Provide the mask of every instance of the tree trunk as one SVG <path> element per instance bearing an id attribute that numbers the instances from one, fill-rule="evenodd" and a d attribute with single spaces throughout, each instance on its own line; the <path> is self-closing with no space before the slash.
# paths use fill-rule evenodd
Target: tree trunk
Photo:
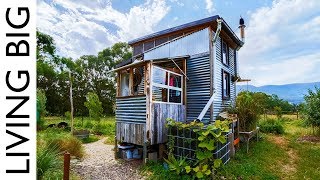
<path id="1" fill-rule="evenodd" d="M 73 104 L 72 88 L 72 80 L 71 73 L 69 70 L 69 74 L 70 88 L 70 101 L 71 109 L 70 113 L 71 112 L 70 114 L 71 128 L 71 133 L 73 136 L 74 127 L 73 112 L 74 111 Z"/>

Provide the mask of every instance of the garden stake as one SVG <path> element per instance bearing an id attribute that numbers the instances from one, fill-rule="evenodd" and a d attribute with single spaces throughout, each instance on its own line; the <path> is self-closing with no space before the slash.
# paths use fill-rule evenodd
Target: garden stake
<path id="1" fill-rule="evenodd" d="M 70 153 L 66 152 L 64 154 L 64 167 L 63 180 L 69 180 L 70 162 Z"/>

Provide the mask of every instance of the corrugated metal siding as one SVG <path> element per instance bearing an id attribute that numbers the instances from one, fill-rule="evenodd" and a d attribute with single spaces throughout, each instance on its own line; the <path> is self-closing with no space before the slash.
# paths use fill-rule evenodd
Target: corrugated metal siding
<path id="1" fill-rule="evenodd" d="M 150 51 L 144 53 L 144 60 L 149 60 L 162 58 L 173 57 L 189 55 L 193 55 L 202 53 L 210 51 L 209 50 L 209 43 L 208 45 L 209 33 L 208 28 L 204 29 L 196 32 L 184 37 L 158 47 Z"/>
<path id="2" fill-rule="evenodd" d="M 187 121 L 191 121 L 196 119 L 210 98 L 210 59 L 209 52 L 201 55 L 190 57 L 187 61 L 187 76 L 189 77 L 189 81 L 187 81 Z M 207 123 L 210 119 L 210 110 L 208 110 L 202 121 Z M 209 44 L 208 39 L 206 40 L 207 44 Z"/>
<path id="3" fill-rule="evenodd" d="M 138 96 L 138 97 L 118 98 L 116 100 L 116 120 L 117 122 L 121 122 L 146 123 L 146 96 Z"/>
<path id="4" fill-rule="evenodd" d="M 215 90 L 214 109 L 214 119 L 216 118 L 219 113 L 231 103 L 234 103 L 236 96 L 236 84 L 231 81 L 230 88 L 230 100 L 222 100 L 222 70 L 224 70 L 230 73 L 230 79 L 234 74 L 235 76 L 235 71 L 234 50 L 229 47 L 229 58 L 230 66 L 228 67 L 224 65 L 223 64 L 221 60 L 221 41 L 220 36 L 217 40 L 215 47 L 215 51 L 214 70 L 214 86 Z"/>

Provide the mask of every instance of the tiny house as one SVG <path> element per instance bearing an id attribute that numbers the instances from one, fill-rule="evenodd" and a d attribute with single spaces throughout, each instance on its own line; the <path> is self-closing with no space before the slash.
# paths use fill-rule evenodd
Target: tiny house
<path id="1" fill-rule="evenodd" d="M 144 146 L 144 159 L 146 155 L 147 146 L 159 145 L 167 142 L 167 130 L 165 126 L 167 117 L 182 122 L 191 121 L 198 119 L 205 123 L 213 122 L 222 110 L 235 101 L 236 93 L 236 83 L 239 79 L 238 70 L 238 50 L 244 45 L 244 24 L 242 18 L 240 21 L 241 41 L 222 18 L 217 15 L 157 32 L 128 42 L 133 49 L 133 57 L 118 64 L 115 70 L 117 74 L 116 113 L 116 140 L 122 142 L 133 143 L 132 144 Z"/>

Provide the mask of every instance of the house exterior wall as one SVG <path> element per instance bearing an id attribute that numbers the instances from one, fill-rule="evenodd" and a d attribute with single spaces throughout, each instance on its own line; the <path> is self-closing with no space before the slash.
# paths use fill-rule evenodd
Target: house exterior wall
<path id="1" fill-rule="evenodd" d="M 230 78 L 232 79 L 231 77 L 236 75 L 234 49 L 233 49 L 229 47 L 229 51 L 228 51 L 230 66 L 228 67 L 223 64 L 221 58 L 221 38 L 219 37 L 215 45 L 214 50 L 214 86 L 215 94 L 214 103 L 213 118 L 215 119 L 222 110 L 230 105 L 230 103 L 234 103 L 236 98 L 236 83 L 231 81 L 230 84 L 230 99 L 228 100 L 223 100 L 222 97 L 222 72 L 223 70 L 228 72 L 229 74 L 230 72 Z"/>
<path id="2" fill-rule="evenodd" d="M 198 55 L 192 56 L 187 60 L 187 75 L 189 79 L 187 82 L 187 120 L 192 121 L 196 119 L 210 98 L 210 57 L 209 52 Z M 208 110 L 202 121 L 207 123 L 210 119 L 210 110 Z M 207 38 L 207 44 L 209 47 L 209 42 Z"/>
<path id="3" fill-rule="evenodd" d="M 121 142 L 121 141 L 135 144 L 139 145 L 143 145 L 146 130 L 146 96 L 144 95 L 142 96 L 119 98 L 116 99 L 116 136 L 117 140 Z"/>

